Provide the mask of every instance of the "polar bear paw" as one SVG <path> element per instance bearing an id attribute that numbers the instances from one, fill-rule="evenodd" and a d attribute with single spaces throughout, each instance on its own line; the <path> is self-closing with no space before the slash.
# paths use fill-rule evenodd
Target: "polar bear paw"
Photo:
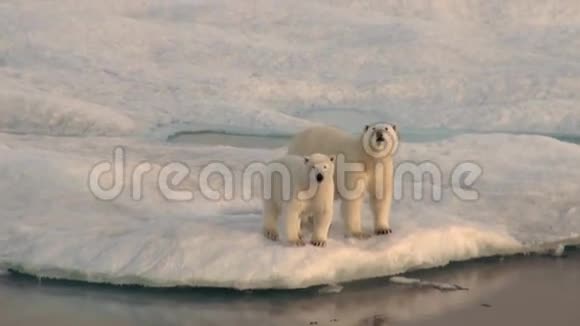
<path id="1" fill-rule="evenodd" d="M 387 235 L 392 233 L 393 232 L 392 229 L 388 228 L 379 228 L 381 229 L 376 229 L 375 232 L 376 235 Z"/>
<path id="2" fill-rule="evenodd" d="M 310 241 L 310 244 L 317 247 L 325 247 L 326 245 L 326 241 L 324 240 L 316 240 L 314 239 Z"/>
<path id="3" fill-rule="evenodd" d="M 265 229 L 264 232 L 264 236 L 268 239 L 273 241 L 277 241 L 279 237 L 278 232 L 275 230 L 271 230 Z"/>

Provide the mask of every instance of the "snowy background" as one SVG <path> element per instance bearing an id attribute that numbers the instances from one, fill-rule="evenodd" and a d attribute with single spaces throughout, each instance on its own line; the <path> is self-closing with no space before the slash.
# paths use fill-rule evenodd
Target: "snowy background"
<path id="1" fill-rule="evenodd" d="M 398 1 L 381 0 L 295 1 L 113 0 L 93 1 L 53 0 L 3 0 L 0 4 L 0 266 L 40 275 L 116 283 L 142 283 L 150 285 L 202 285 L 244 288 L 299 287 L 387 275 L 483 256 L 527 251 L 580 236 L 580 146 L 539 135 L 580 137 L 580 3 L 576 1 Z M 370 121 L 397 122 L 404 135 L 461 134 L 449 139 L 402 145 L 398 160 L 434 161 L 447 172 L 463 161 L 476 161 L 485 170 L 476 187 L 482 196 L 477 202 L 462 202 L 449 195 L 441 202 L 402 200 L 393 207 L 394 236 L 361 242 L 342 238 L 338 217 L 327 249 L 294 249 L 265 241 L 259 233 L 261 208 L 258 200 L 210 202 L 199 198 L 189 203 L 170 203 L 159 196 L 153 179 L 146 180 L 144 201 L 134 203 L 126 192 L 114 202 L 97 201 L 86 188 L 88 172 L 95 163 L 110 159 L 115 145 L 127 147 L 129 166 L 148 159 L 158 168 L 171 160 L 186 162 L 194 171 L 183 187 L 197 192 L 195 171 L 208 162 L 222 160 L 238 170 L 252 160 L 266 160 L 284 151 L 167 143 L 167 138 L 179 132 L 201 130 L 234 131 L 249 134 L 288 134 L 315 123 L 331 123 L 354 132 Z"/>

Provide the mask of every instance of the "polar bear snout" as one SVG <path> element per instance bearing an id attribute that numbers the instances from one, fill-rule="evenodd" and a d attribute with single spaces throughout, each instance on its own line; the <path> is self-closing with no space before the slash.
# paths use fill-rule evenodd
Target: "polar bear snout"
<path id="1" fill-rule="evenodd" d="M 320 183 L 324 180 L 324 176 L 320 173 L 316 174 L 316 180 L 319 184 Z"/>
<path id="2" fill-rule="evenodd" d="M 321 183 L 325 180 L 326 174 L 325 176 L 325 171 L 322 171 L 316 168 L 313 168 L 311 172 L 310 177 L 313 180 L 311 181 L 319 184 Z"/>
<path id="3" fill-rule="evenodd" d="M 376 140 L 379 144 L 380 143 L 385 141 L 384 134 L 383 135 L 382 131 L 377 131 L 376 134 Z"/>

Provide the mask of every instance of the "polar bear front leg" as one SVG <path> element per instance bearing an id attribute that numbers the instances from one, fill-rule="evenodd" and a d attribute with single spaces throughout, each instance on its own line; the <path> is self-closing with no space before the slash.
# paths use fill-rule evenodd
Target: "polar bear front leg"
<path id="1" fill-rule="evenodd" d="M 341 208 L 341 214 L 344 222 L 347 229 L 347 236 L 349 236 L 360 239 L 366 239 L 370 237 L 370 235 L 364 233 L 362 229 L 361 220 L 361 211 L 364 197 L 360 196 L 358 198 L 352 199 L 342 199 Z"/>
<path id="2" fill-rule="evenodd" d="M 285 211 L 286 233 L 289 244 L 296 246 L 304 246 L 305 244 L 301 237 L 300 230 L 301 232 L 301 212 L 302 208 L 298 205 L 296 203 L 292 203 L 286 207 Z"/>
<path id="3" fill-rule="evenodd" d="M 318 213 L 315 217 L 314 222 L 314 229 L 313 236 L 311 240 L 312 245 L 320 247 L 325 247 L 328 236 L 329 229 L 331 224 L 332 216 L 333 214 L 332 209 Z"/>
<path id="4" fill-rule="evenodd" d="M 392 229 L 390 227 L 390 212 L 392 200 L 392 195 L 389 195 L 383 198 L 377 198 L 371 194 L 370 203 L 374 216 L 375 226 L 375 234 L 380 235 L 386 235 L 392 233 Z"/>
<path id="5" fill-rule="evenodd" d="M 379 169 L 381 175 L 375 176 L 373 185 L 370 188 L 370 204 L 374 217 L 375 234 L 380 235 L 386 235 L 392 233 L 392 229 L 390 227 L 390 215 L 393 198 L 393 173 L 392 162 L 385 165 L 383 169 Z"/>
<path id="6" fill-rule="evenodd" d="M 278 229 L 278 219 L 279 211 L 277 206 L 274 201 L 268 200 L 263 200 L 263 228 L 264 236 L 269 239 L 273 241 L 277 241 L 279 237 L 277 229 Z"/>

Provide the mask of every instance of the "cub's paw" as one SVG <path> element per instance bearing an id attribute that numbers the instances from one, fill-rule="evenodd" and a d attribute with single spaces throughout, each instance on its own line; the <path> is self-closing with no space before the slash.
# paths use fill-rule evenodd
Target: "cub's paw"
<path id="1" fill-rule="evenodd" d="M 375 232 L 376 235 L 387 235 L 392 233 L 393 232 L 392 229 L 388 228 L 379 228 L 381 229 L 376 229 Z"/>
<path id="2" fill-rule="evenodd" d="M 364 240 L 368 239 L 372 236 L 371 235 L 365 232 L 357 232 L 355 233 L 351 233 L 350 237 L 355 239 Z"/>
<path id="3" fill-rule="evenodd" d="M 278 232 L 274 230 L 264 230 L 264 236 L 268 239 L 273 241 L 277 241 L 279 237 Z"/>
<path id="4" fill-rule="evenodd" d="M 302 247 L 306 245 L 306 244 L 302 239 L 298 239 L 296 240 L 292 240 L 288 241 L 289 245 L 295 247 Z"/>
<path id="5" fill-rule="evenodd" d="M 314 240 L 314 239 L 310 241 L 311 245 L 318 247 L 325 247 L 326 245 L 326 241 L 324 240 Z"/>

